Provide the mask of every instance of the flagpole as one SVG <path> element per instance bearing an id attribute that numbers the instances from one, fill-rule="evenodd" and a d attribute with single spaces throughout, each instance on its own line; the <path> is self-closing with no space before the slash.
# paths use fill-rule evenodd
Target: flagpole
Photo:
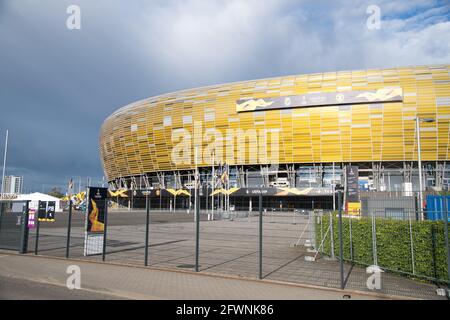
<path id="1" fill-rule="evenodd" d="M 10 131 L 6 130 L 6 139 L 5 143 L 4 158 L 3 164 L 2 181 L 1 190 L 1 194 L 2 196 L 4 192 L 4 188 L 5 182 L 4 183 L 5 177 L 5 172 L 6 164 L 7 154 L 8 144 L 9 132 Z"/>

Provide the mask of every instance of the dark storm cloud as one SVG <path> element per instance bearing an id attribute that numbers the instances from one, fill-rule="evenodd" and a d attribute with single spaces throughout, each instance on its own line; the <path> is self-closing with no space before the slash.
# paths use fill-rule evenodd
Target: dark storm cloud
<path id="1" fill-rule="evenodd" d="M 448 5 L 439 1 L 364 1 L 356 5 L 347 1 L 262 1 L 125 1 L 113 0 L 83 1 L 45 1 L 2 0 L 0 4 L 0 130 L 10 129 L 10 142 L 8 172 L 25 176 L 29 188 L 41 189 L 42 184 L 63 185 L 72 176 L 103 176 L 98 155 L 98 133 L 103 120 L 116 109 L 131 102 L 161 93 L 210 84 L 299 73 L 434 63 L 446 63 L 450 61 Z M 373 3 L 379 5 L 382 13 L 390 18 L 383 20 L 381 30 L 373 31 L 366 29 L 366 7 Z M 81 6 L 82 29 L 78 31 L 66 29 L 66 9 L 71 3 Z"/>

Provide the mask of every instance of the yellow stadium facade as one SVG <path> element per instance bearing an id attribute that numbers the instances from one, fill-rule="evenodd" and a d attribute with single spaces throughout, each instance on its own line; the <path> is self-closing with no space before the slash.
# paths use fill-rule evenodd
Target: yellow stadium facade
<path id="1" fill-rule="evenodd" d="M 314 188 L 318 192 L 332 188 L 332 184 L 343 180 L 345 167 L 357 166 L 360 187 L 365 191 L 418 191 L 418 139 L 420 135 L 423 188 L 448 191 L 450 183 L 450 167 L 448 163 L 450 148 L 450 65 L 425 66 L 318 73 L 239 82 L 185 90 L 153 97 L 136 102 L 119 109 L 106 119 L 101 129 L 100 140 L 100 154 L 105 174 L 113 189 L 127 188 L 133 190 L 156 188 L 189 189 L 198 167 L 202 186 L 213 189 L 222 188 L 280 187 L 297 189 Z M 226 182 L 218 175 L 227 174 Z"/>

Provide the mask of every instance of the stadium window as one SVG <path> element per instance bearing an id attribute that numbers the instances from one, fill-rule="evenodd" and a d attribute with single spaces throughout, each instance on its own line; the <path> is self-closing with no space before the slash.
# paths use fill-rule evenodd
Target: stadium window
<path id="1" fill-rule="evenodd" d="M 166 126 L 171 126 L 172 124 L 172 120 L 171 116 L 165 116 L 163 121 L 163 125 Z"/>
<path id="2" fill-rule="evenodd" d="M 183 121 L 183 125 L 190 124 L 192 124 L 192 116 L 190 115 L 186 115 L 188 116 L 184 116 L 182 117 Z"/>

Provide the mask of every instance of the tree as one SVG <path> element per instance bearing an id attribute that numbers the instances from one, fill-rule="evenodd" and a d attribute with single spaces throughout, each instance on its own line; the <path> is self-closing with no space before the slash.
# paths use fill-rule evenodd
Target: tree
<path id="1" fill-rule="evenodd" d="M 61 191 L 61 188 L 57 187 L 53 187 L 49 193 L 48 191 L 48 195 L 58 198 L 60 198 L 64 197 L 64 195 Z"/>

